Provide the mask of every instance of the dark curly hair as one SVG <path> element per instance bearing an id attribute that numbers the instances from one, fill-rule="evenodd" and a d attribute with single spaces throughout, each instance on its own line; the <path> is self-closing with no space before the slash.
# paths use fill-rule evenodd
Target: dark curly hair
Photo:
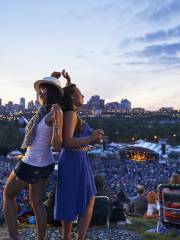
<path id="1" fill-rule="evenodd" d="M 47 90 L 47 111 L 50 112 L 51 110 L 51 108 L 53 104 L 58 104 L 61 108 L 62 106 L 62 102 L 63 94 L 61 93 L 60 92 L 56 87 L 47 83 L 43 83 L 39 85 L 41 86 L 40 87 L 46 88 Z"/>
<path id="2" fill-rule="evenodd" d="M 63 88 L 64 92 L 64 95 L 62 99 L 62 108 L 63 112 L 70 111 L 75 111 L 77 115 L 78 119 L 77 125 L 75 131 L 82 131 L 82 127 L 83 121 L 78 114 L 76 110 L 74 110 L 73 106 L 72 97 L 73 93 L 74 95 L 75 89 L 76 88 L 77 88 L 76 84 L 70 84 Z"/>

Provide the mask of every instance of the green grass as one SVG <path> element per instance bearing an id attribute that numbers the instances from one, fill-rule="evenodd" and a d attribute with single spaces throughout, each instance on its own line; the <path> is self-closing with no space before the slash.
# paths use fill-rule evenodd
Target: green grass
<path id="1" fill-rule="evenodd" d="M 146 231 L 152 228 L 156 228 L 157 222 L 156 224 L 156 220 L 145 219 L 137 218 L 127 218 L 133 223 L 123 226 L 119 227 L 118 228 L 134 231 L 138 233 L 142 238 L 144 240 L 180 240 L 180 236 L 176 235 L 178 234 L 174 232 L 169 233 L 165 235 L 161 235 L 157 233 L 147 233 Z M 25 223 L 22 223 L 18 225 L 18 228 L 21 229 L 32 227 L 36 227 L 34 225 L 30 225 Z M 7 228 L 5 224 L 0 226 L 0 236 L 3 232 L 7 232 Z M 112 225 L 111 227 L 116 228 L 118 227 L 116 226 L 117 225 Z M 48 227 L 51 228 L 51 226 Z M 98 228 L 100 228 L 99 226 Z"/>
<path id="2" fill-rule="evenodd" d="M 132 224 L 128 224 L 127 226 L 123 227 L 128 230 L 132 230 L 138 233 L 143 239 L 144 240 L 180 240 L 180 236 L 178 236 L 178 234 L 174 232 L 169 233 L 165 235 L 161 235 L 157 233 L 151 233 L 145 232 L 148 230 L 154 228 L 156 228 L 157 224 L 157 221 L 152 219 L 148 219 L 134 218 L 128 218 L 131 220 Z"/>
<path id="3" fill-rule="evenodd" d="M 180 240 L 180 236 L 179 236 L 175 233 L 171 232 L 173 233 L 169 233 L 165 235 L 164 236 L 157 233 L 143 233 L 141 236 L 144 238 L 142 239 L 149 240 Z"/>

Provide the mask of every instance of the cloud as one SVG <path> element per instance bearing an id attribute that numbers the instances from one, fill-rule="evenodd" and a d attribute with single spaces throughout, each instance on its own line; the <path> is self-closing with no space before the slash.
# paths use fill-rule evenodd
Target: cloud
<path id="1" fill-rule="evenodd" d="M 180 51 L 180 43 L 173 43 L 171 44 L 167 44 L 151 45 L 146 47 L 141 51 L 137 51 L 135 54 L 141 57 L 148 57 L 163 56 L 161 55 L 168 56 L 177 56 Z"/>
<path id="2" fill-rule="evenodd" d="M 109 13 L 110 12 L 117 11 L 117 8 L 120 8 L 115 4 L 106 4 L 104 5 L 98 6 L 93 8 L 92 11 L 95 12 Z"/>
<path id="3" fill-rule="evenodd" d="M 94 15 L 95 14 L 107 14 L 117 12 L 119 11 L 119 6 L 115 4 L 105 4 L 103 5 L 99 5 L 95 7 L 93 7 L 90 9 L 86 11 L 76 13 L 75 15 L 74 13 L 74 17 L 82 19 L 84 18 L 88 18 Z"/>
<path id="4" fill-rule="evenodd" d="M 155 68 L 158 67 L 158 72 L 165 68 L 169 70 L 179 68 L 180 64 L 180 42 L 170 43 L 170 40 L 180 38 L 180 24 L 173 27 L 166 30 L 160 30 L 148 33 L 144 35 L 133 38 L 125 39 L 117 46 L 121 49 L 124 45 L 124 47 L 131 46 L 135 47 L 136 50 L 131 50 L 131 51 L 125 53 L 126 59 L 130 57 L 131 60 L 123 63 L 124 65 L 135 66 L 146 66 Z M 149 44 L 155 42 L 156 44 Z M 141 48 L 141 50 L 138 50 L 137 49 Z M 113 65 L 118 65 L 117 63 Z M 158 45 L 156 42 L 159 42 Z M 145 44 L 149 45 L 144 46 Z M 159 68 L 161 65 L 161 69 Z"/>
<path id="5" fill-rule="evenodd" d="M 180 43 L 173 43 L 171 44 L 159 44 L 149 45 L 140 50 L 136 51 L 133 51 L 125 53 L 123 58 L 121 59 L 128 59 L 128 61 L 115 62 L 113 65 L 116 66 L 120 65 L 139 66 L 146 66 L 156 68 L 158 66 L 158 70 L 162 70 L 165 68 L 169 70 L 172 69 L 179 68 L 180 64 Z M 159 67 L 162 66 L 162 69 L 160 68 Z"/>
<path id="6" fill-rule="evenodd" d="M 145 59 L 143 60 L 145 61 L 134 61 L 124 63 L 127 65 L 134 66 L 141 66 L 143 65 L 150 66 L 154 67 L 161 66 L 165 67 L 167 70 L 171 70 L 172 68 L 172 70 L 180 67 L 180 58 L 178 57 L 155 57 L 157 58 Z M 164 70 L 164 68 L 160 69 L 157 70 L 159 71 Z"/>
<path id="7" fill-rule="evenodd" d="M 169 68 L 172 68 L 179 67 L 180 61 L 179 52 L 180 54 L 180 43 L 173 43 L 175 44 L 171 44 L 153 45 L 145 47 L 142 51 L 139 51 L 135 53 L 138 57 L 143 58 L 146 64 L 148 59 L 148 64 L 155 65 L 160 65 L 165 66 Z"/>
<path id="8" fill-rule="evenodd" d="M 180 1 L 178 0 L 167 0 L 165 1 L 150 1 L 146 9 L 139 13 L 138 15 L 144 19 L 153 22 L 166 21 L 171 19 L 171 18 L 176 16 L 179 15 L 180 9 Z"/>
<path id="9" fill-rule="evenodd" d="M 134 38 L 127 38 L 121 41 L 119 44 L 120 47 L 126 47 L 133 44 L 138 43 L 148 43 L 157 42 L 168 41 L 172 39 L 179 39 L 180 37 L 180 25 L 177 25 L 173 27 L 166 30 L 162 29 L 157 31 L 151 32 L 144 35 L 139 36 Z"/>
<path id="10" fill-rule="evenodd" d="M 136 65 L 144 65 L 145 63 L 146 62 L 140 61 L 131 61 L 126 63 L 129 65 L 133 65 L 131 66 Z M 146 63 L 146 64 L 147 64 L 148 63 Z"/>
<path id="11" fill-rule="evenodd" d="M 145 34 L 144 36 L 141 36 L 133 39 L 133 41 L 138 42 L 151 42 L 163 40 L 164 42 L 164 40 L 168 40 L 174 38 L 179 38 L 180 36 L 180 25 L 178 25 L 174 27 L 167 30 L 161 30 Z"/>

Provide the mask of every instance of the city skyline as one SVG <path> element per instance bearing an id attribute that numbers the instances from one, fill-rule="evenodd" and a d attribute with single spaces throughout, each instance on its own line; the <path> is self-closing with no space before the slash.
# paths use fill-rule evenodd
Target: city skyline
<path id="1" fill-rule="evenodd" d="M 160 106 L 159 108 L 154 109 L 150 109 L 146 108 L 141 105 L 134 106 L 132 102 L 132 108 L 145 108 L 143 109 L 152 111 L 156 110 L 159 110 L 161 108 L 172 108 L 178 110 L 180 110 L 180 105 L 179 108 L 177 108 L 171 105 L 172 106 L 168 105 L 164 105 L 166 104 Z M 0 100 L 0 105 L 4 106 L 8 104 L 9 102 L 13 102 L 13 104 L 16 104 L 21 105 L 20 103 L 20 99 L 25 97 L 20 97 L 18 98 L 16 97 L 14 101 L 11 99 L 7 99 L 5 102 L 1 97 Z M 32 102 L 34 103 L 36 102 L 36 98 L 35 97 L 32 99 L 27 99 L 25 98 L 25 104 L 26 108 L 28 107 L 28 103 Z M 116 102 L 120 103 L 122 99 L 127 99 L 125 96 L 124 98 L 118 99 L 114 99 L 114 101 L 108 102 L 104 98 L 105 104 L 107 104 L 111 103 Z M 87 104 L 89 100 L 92 96 L 96 96 L 98 95 L 93 95 L 89 97 L 89 99 L 86 98 L 86 102 L 85 100 L 84 104 Z M 129 99 L 130 101 L 132 100 L 130 99 Z"/>
<path id="2" fill-rule="evenodd" d="M 105 106 L 105 109 L 110 107 L 110 105 L 115 107 L 116 108 L 123 108 L 121 105 L 123 104 L 125 108 L 129 107 L 127 108 L 134 109 L 143 109 L 146 111 L 155 111 L 146 109 L 141 106 L 134 107 L 132 102 L 129 99 L 125 98 L 120 99 L 122 100 L 118 100 L 111 102 L 107 102 L 98 95 L 92 95 L 94 96 L 90 96 L 90 97 L 83 105 L 89 108 L 93 108 L 93 104 L 97 105 L 96 104 L 100 105 L 103 104 L 104 106 L 99 107 L 99 109 L 103 109 Z M 0 98 L 0 106 L 7 107 L 8 104 L 12 104 L 16 106 L 18 105 L 23 107 L 25 109 L 37 107 L 39 107 L 39 102 L 36 97 L 36 100 L 32 99 L 28 101 L 27 100 L 25 97 L 20 97 L 18 101 L 14 102 L 11 100 L 7 101 L 7 103 L 4 103 L 2 98 Z M 180 109 L 176 109 L 172 106 L 161 106 L 157 111 L 162 110 L 160 109 L 172 110 L 176 110 L 180 111 Z M 98 100 L 96 99 L 94 103 L 93 97 L 94 98 L 98 98 Z M 117 107 L 116 105 L 118 102 L 119 106 Z M 97 110 L 98 108 L 94 106 Z M 125 106 L 126 104 L 127 106 Z"/>
<path id="3" fill-rule="evenodd" d="M 130 99 L 134 107 L 142 107 L 148 110 L 156 110 L 161 107 L 168 106 L 180 109 L 179 97 L 180 91 L 179 73 L 180 59 L 180 26 L 179 21 L 180 1 L 176 0 L 141 0 L 137 1 L 133 0 L 121 1 L 114 0 L 92 1 L 69 1 L 61 3 L 56 0 L 49 1 L 45 0 L 26 2 L 19 0 L 0 3 L 1 9 L 0 23 L 1 31 L 0 48 L 1 52 L 0 95 L 4 104 L 11 100 L 18 103 L 20 96 L 25 96 L 28 102 L 36 99 L 36 94 L 33 88 L 34 81 L 49 75 L 52 71 L 65 69 L 70 73 L 73 82 L 77 83 L 85 97 L 85 102 L 93 95 L 99 95 L 108 102 L 118 101 L 123 98 Z M 66 85 L 63 79 L 62 86 Z"/>

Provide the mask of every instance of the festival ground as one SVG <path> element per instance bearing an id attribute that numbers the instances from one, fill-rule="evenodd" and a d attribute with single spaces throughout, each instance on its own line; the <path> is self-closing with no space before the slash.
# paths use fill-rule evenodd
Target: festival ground
<path id="1" fill-rule="evenodd" d="M 128 224 L 124 226 L 119 226 L 111 225 L 109 229 L 107 229 L 104 227 L 90 227 L 89 231 L 88 232 L 86 240 L 180 240 L 180 236 L 173 232 L 168 234 L 169 235 L 160 236 L 159 234 L 149 233 L 145 232 L 148 230 L 156 227 L 156 221 L 154 220 L 147 220 L 136 218 L 131 219 L 129 220 L 133 223 L 132 224 Z M 22 224 L 19 225 L 19 229 L 20 235 L 22 240 L 26 239 L 27 240 L 35 240 L 36 238 L 36 234 L 34 225 Z M 47 240 L 59 240 L 60 238 L 59 228 L 48 225 L 48 235 Z M 10 240 L 8 236 L 7 229 L 5 225 L 4 225 L 0 227 L 0 240 Z M 75 240 L 76 233 L 74 228 L 73 235 L 73 240 Z"/>

